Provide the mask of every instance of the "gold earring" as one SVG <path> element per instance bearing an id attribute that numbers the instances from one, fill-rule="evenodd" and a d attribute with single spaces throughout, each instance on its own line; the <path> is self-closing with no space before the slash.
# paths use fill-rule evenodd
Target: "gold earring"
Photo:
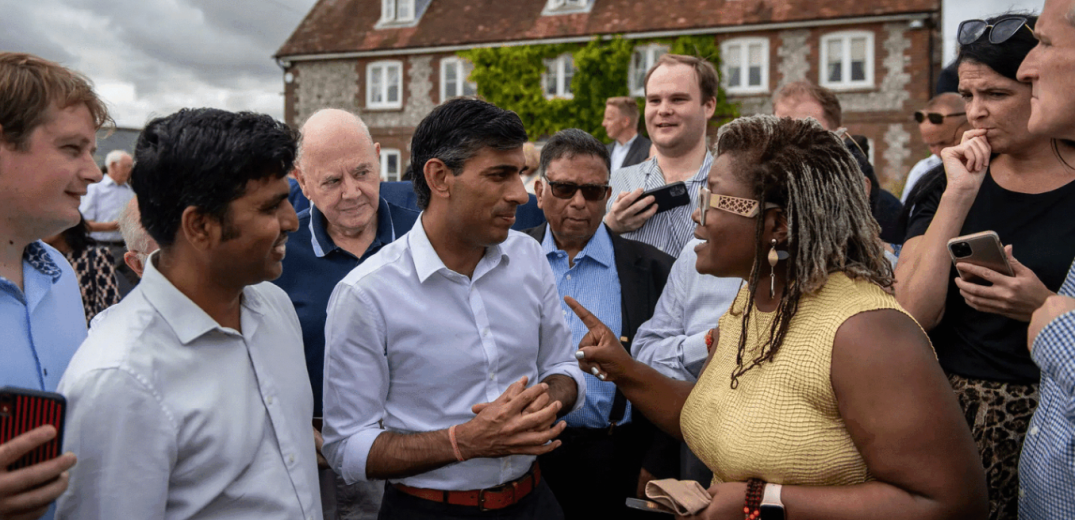
<path id="1" fill-rule="evenodd" d="M 779 251 L 776 249 L 777 239 L 771 239 L 771 247 L 767 259 L 770 266 L 770 298 L 773 298 L 775 294 L 775 268 L 778 262 L 788 258 L 788 253 L 785 251 Z"/>

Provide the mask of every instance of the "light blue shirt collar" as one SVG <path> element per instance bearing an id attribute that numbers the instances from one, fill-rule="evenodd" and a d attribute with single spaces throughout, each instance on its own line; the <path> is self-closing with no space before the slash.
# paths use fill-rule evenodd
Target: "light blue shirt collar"
<path id="1" fill-rule="evenodd" d="M 598 263 L 607 268 L 614 263 L 614 252 L 611 238 L 603 221 L 595 233 L 587 244 L 576 256 L 573 261 L 577 263 L 584 259 L 588 258 Z M 545 234 L 542 244 L 542 248 L 547 257 L 553 253 L 562 252 L 556 245 L 550 225 L 547 222 Z"/>

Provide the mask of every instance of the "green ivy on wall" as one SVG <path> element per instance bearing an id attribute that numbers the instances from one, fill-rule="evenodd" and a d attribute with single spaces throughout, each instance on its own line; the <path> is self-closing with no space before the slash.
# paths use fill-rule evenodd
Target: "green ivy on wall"
<path id="1" fill-rule="evenodd" d="M 595 38 L 584 45 L 573 44 L 534 45 L 471 49 L 457 53 L 475 65 L 469 79 L 477 84 L 477 92 L 480 97 L 503 108 L 513 110 L 519 115 L 533 140 L 566 128 L 579 128 L 587 131 L 604 141 L 609 141 L 601 123 L 607 98 L 628 95 L 628 76 L 629 64 L 635 47 L 655 43 L 668 46 L 671 53 L 693 55 L 708 59 L 720 71 L 719 49 L 713 36 L 686 36 L 673 39 L 628 40 L 618 36 L 609 40 Z M 572 52 L 575 70 L 571 85 L 573 99 L 545 99 L 542 79 L 546 61 L 564 54 Z M 724 90 L 719 88 L 714 121 L 722 122 L 738 116 L 737 106 L 728 101 Z M 639 99 L 640 112 L 644 115 L 643 100 Z"/>

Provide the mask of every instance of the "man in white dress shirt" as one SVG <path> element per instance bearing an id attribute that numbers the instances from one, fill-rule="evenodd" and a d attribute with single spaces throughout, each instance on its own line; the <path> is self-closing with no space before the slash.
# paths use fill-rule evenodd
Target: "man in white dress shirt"
<path id="1" fill-rule="evenodd" d="M 585 379 L 577 364 L 551 269 L 535 239 L 511 230 L 516 207 L 528 201 L 520 176 L 525 169 L 522 147 L 527 137 L 518 115 L 477 99 L 455 99 L 438 107 L 417 126 L 412 142 L 412 163 L 415 167 L 414 187 L 422 216 L 410 232 L 365 261 L 338 284 L 328 304 L 324 398 L 324 456 L 346 482 L 387 478 L 380 519 L 442 518 L 558 519 L 563 513 L 534 463 L 535 456 L 556 449 L 564 423 L 553 424 L 557 417 L 578 408 L 585 399 Z"/>
<path id="2" fill-rule="evenodd" d="M 297 150 L 293 132 L 268 116 L 209 109 L 185 110 L 150 122 L 139 139 L 132 182 L 138 197 L 143 227 L 161 247 L 148 258 L 141 283 L 96 325 L 71 362 L 58 388 L 68 399 L 65 444 L 81 461 L 58 505 L 58 519 L 318 519 L 322 518 L 311 417 L 313 403 L 297 316 L 285 292 L 266 281 L 279 277 L 288 233 L 297 229 L 297 217 L 288 200 L 287 175 Z"/>
<path id="3" fill-rule="evenodd" d="M 81 200 L 79 209 L 86 221 L 92 238 L 108 248 L 118 272 L 117 280 L 121 294 L 125 296 L 136 283 L 138 279 L 122 260 L 125 252 L 125 245 L 119 229 L 119 216 L 134 194 L 129 182 L 134 161 L 126 151 L 114 150 L 106 155 L 107 173 L 100 182 L 90 185 Z"/>

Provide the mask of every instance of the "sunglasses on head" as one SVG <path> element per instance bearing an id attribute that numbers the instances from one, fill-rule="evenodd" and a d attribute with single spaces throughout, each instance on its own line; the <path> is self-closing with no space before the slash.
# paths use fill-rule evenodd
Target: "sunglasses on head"
<path id="1" fill-rule="evenodd" d="M 712 208 L 741 216 L 747 218 L 752 218 L 756 216 L 760 213 L 759 205 L 756 200 L 736 197 L 712 193 L 709 189 L 704 187 L 699 189 L 698 201 L 698 205 L 700 212 L 700 225 L 704 226 L 708 209 Z M 766 210 L 770 209 L 779 208 L 780 206 L 774 203 L 765 203 L 764 207 Z"/>
<path id="2" fill-rule="evenodd" d="M 1027 24 L 1027 17 L 1011 17 L 1002 19 L 991 25 L 982 20 L 967 20 L 960 23 L 957 33 L 957 40 L 960 45 L 967 45 L 977 41 L 988 32 L 988 41 L 992 44 L 1000 44 L 1010 39 L 1021 29 L 1025 27 L 1033 33 L 1033 29 Z"/>
<path id="3" fill-rule="evenodd" d="M 929 122 L 936 125 L 939 125 L 943 123 L 945 118 L 949 117 L 962 116 L 967 114 L 964 112 L 945 114 L 930 112 L 916 111 L 914 114 L 914 118 L 916 122 L 921 123 L 928 119 Z"/>
<path id="4" fill-rule="evenodd" d="M 553 196 L 562 199 L 569 199 L 573 198 L 576 192 L 581 190 L 584 199 L 588 201 L 595 201 L 602 200 L 606 195 L 610 189 L 609 184 L 587 184 L 581 185 L 573 183 L 551 181 L 546 178 L 546 182 L 550 188 Z"/>

